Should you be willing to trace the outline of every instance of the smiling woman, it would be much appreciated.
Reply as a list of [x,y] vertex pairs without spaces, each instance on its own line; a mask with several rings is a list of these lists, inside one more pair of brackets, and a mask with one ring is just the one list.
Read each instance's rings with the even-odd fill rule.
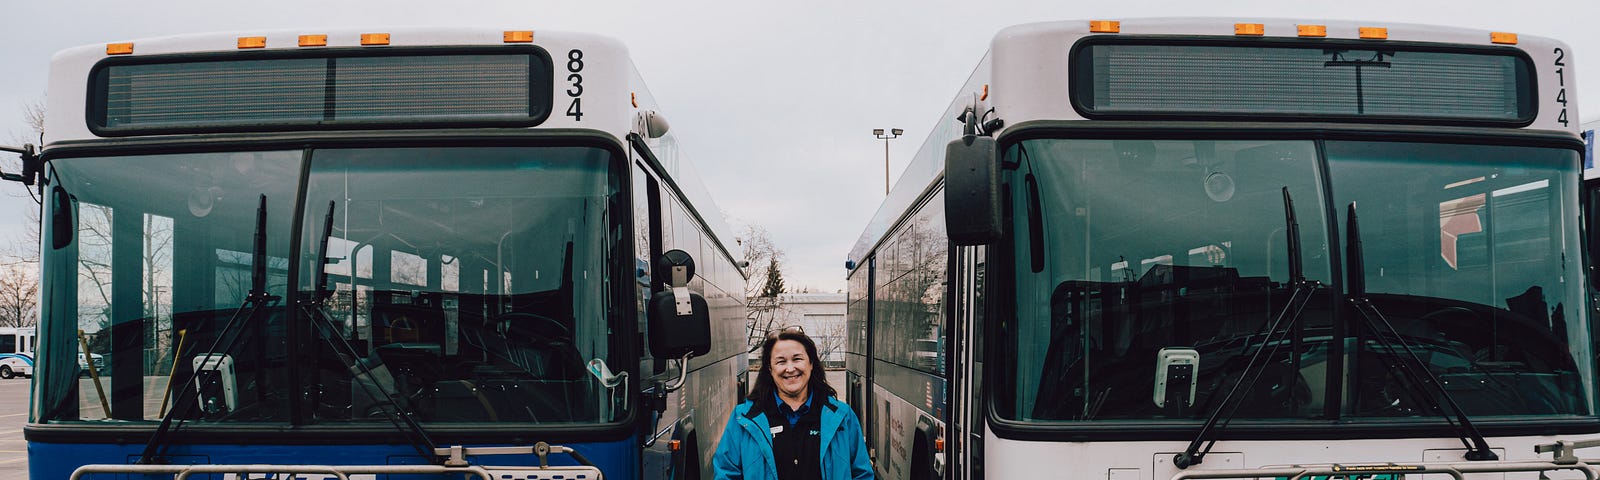
[[762,344],[761,367],[747,401],[735,408],[713,460],[715,478],[776,479],[853,479],[874,478],[859,421],[849,407],[835,397],[836,391],[815,368],[818,352],[815,342],[796,326],[772,331]]

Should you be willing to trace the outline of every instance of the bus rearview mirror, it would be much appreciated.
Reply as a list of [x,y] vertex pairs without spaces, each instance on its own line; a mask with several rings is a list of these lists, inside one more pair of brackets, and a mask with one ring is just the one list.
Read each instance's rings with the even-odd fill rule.
[[996,141],[991,137],[968,136],[950,142],[947,146],[945,176],[945,218],[950,239],[955,245],[966,246],[985,245],[997,241],[1001,236],[1000,166],[997,157]]
[[668,287],[653,295],[649,304],[648,319],[651,351],[656,357],[676,358],[692,355],[705,355],[711,348],[709,310],[706,300],[700,295],[689,291],[687,284],[694,274],[694,262],[690,255],[682,250],[674,249],[663,254],[657,261],[657,277],[668,281]]
[[73,202],[71,197],[62,186],[58,185],[51,190],[51,220],[50,224],[51,244],[52,249],[60,249],[72,243],[76,228],[73,218]]

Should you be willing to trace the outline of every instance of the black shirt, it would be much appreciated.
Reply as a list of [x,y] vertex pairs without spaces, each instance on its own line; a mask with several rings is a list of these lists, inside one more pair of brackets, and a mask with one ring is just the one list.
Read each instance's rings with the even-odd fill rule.
[[[820,451],[820,413],[823,407],[820,403],[827,400],[811,398],[797,411],[793,410],[775,395],[766,404],[764,410],[772,432],[773,453],[779,480],[821,480]],[[788,424],[789,415],[798,413],[798,420],[792,425]]]

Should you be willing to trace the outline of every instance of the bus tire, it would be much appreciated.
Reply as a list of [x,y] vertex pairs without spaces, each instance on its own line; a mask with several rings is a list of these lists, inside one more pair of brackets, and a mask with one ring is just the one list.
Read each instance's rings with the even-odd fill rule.
[[9,365],[0,365],[0,379],[11,379],[17,376],[12,370]]
[[910,478],[913,480],[932,480],[936,478],[933,471],[932,464],[932,459],[926,438],[921,432],[918,432],[915,438],[911,463],[911,473]]
[[682,478],[688,480],[701,480],[700,457],[698,447],[697,439],[693,434],[685,441],[686,445],[684,461],[684,474]]

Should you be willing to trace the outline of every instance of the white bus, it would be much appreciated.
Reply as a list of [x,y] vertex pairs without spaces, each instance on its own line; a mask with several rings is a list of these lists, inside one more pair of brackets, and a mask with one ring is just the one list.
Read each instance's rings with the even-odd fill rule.
[[34,361],[34,350],[36,342],[35,327],[0,327],[0,379],[11,379],[19,376],[24,377],[31,377],[33,373]]
[[1599,433],[1592,313],[1578,207],[1582,160],[1572,50],[1558,41],[1514,33],[1399,24],[1278,20],[1132,19],[1029,24],[1003,29],[848,256],[851,339],[846,392],[864,420],[880,478],[1038,478],[1136,480],[1206,478],[1444,477],[1440,471],[1489,472],[1508,479],[1583,478],[1577,471],[1560,471],[1571,451],[1549,453],[1556,441]]
[[[416,473],[457,478],[464,474],[583,478],[699,478],[741,389],[735,379],[744,366],[744,274],[734,263],[727,227],[621,43],[600,36],[547,30],[414,29],[312,30],[178,36],[89,45],[60,52],[52,60],[43,149],[24,147],[24,182],[42,182],[43,309],[30,424],[25,427],[31,479],[62,479],[81,472],[289,474],[318,478]],[[79,345],[105,364],[81,380],[76,374]]]

